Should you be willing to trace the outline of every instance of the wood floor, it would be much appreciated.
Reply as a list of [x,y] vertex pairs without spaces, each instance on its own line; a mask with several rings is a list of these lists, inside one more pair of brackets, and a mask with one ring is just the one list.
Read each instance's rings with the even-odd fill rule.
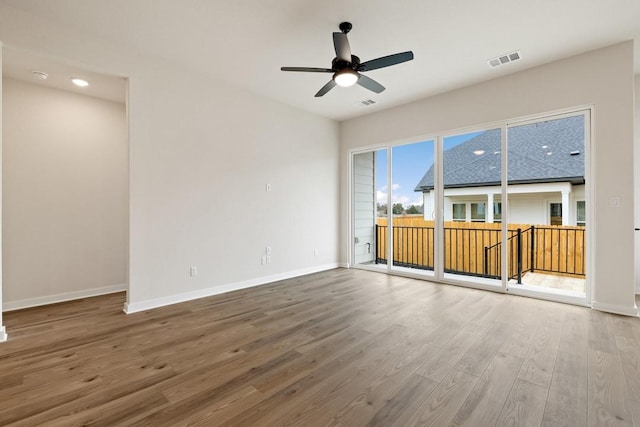
[[325,426],[501,425],[640,426],[640,319],[605,314],[585,308],[420,281],[364,271],[340,269],[127,316],[122,311],[123,293],[4,314],[10,340],[0,345],[0,425],[72,425]]

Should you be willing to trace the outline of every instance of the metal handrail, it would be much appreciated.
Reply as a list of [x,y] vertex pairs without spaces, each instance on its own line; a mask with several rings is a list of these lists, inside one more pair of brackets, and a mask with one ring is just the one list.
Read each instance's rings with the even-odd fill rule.
[[[506,241],[509,246],[509,279],[516,279],[521,284],[523,273],[537,271],[574,275],[585,277],[584,256],[579,252],[569,253],[570,248],[584,247],[584,229],[537,226],[532,225],[524,229],[508,230],[509,236]],[[483,228],[451,227],[444,227],[444,232],[460,246],[449,247],[449,264],[445,266],[445,271],[483,277],[501,278],[501,262],[500,249],[503,241],[482,247],[478,247],[489,233],[489,240],[496,238],[490,236],[503,231]],[[433,270],[433,227],[398,225],[394,227],[394,247],[403,249],[393,254],[403,254],[393,260],[394,265],[422,269]],[[375,242],[376,246],[375,263],[386,263],[386,242],[388,235],[384,230],[389,226],[376,224]],[[539,254],[536,250],[537,244],[546,250]],[[430,244],[418,243],[430,239]],[[421,233],[415,230],[426,230]],[[382,238],[385,243],[380,245]]]

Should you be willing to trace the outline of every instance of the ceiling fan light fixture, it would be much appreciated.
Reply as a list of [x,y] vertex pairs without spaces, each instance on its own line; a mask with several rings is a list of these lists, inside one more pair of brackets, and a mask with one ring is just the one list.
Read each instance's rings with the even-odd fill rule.
[[356,83],[362,87],[375,93],[382,93],[386,88],[373,79],[362,73],[403,63],[414,59],[413,51],[409,51],[393,54],[363,62],[357,56],[352,54],[347,35],[352,26],[349,22],[342,22],[339,27],[341,32],[333,32],[333,39],[334,48],[336,56],[331,62],[331,68],[309,67],[281,67],[281,71],[309,72],[318,73],[333,73],[332,79],[327,82],[314,96],[317,98],[323,96],[336,86],[348,87],[352,86]]
[[333,78],[336,84],[342,87],[349,87],[354,85],[358,81],[359,77],[357,73],[353,70],[349,69],[338,70],[334,75]]

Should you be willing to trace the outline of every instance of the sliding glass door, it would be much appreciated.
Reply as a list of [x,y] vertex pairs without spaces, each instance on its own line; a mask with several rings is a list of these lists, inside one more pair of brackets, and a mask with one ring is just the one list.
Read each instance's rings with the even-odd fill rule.
[[526,290],[545,294],[569,297],[586,298],[586,264],[587,214],[586,167],[588,124],[588,114],[580,113],[510,125],[507,130],[508,164],[508,174],[509,236],[507,244],[509,256],[508,286],[510,290]]
[[485,284],[490,286],[501,287],[501,255],[502,227],[501,223],[502,163],[502,130],[499,128],[452,135],[443,137],[442,157],[443,171],[442,177],[441,204],[443,211],[442,236],[444,278]]
[[435,257],[434,222],[435,204],[433,186],[423,185],[423,177],[432,176],[434,167],[434,152],[435,144],[433,140],[391,147],[391,201],[390,218],[392,225],[392,244],[393,262],[391,268],[400,271],[409,271],[433,276]]
[[433,275],[435,246],[433,216],[435,207],[433,188],[426,190],[418,188],[420,181],[426,172],[432,170],[434,162],[434,140],[420,142],[354,154],[352,162],[352,204],[353,264],[369,268],[410,272],[427,275]]
[[588,255],[587,234],[590,202],[587,188],[590,117],[589,110],[488,127],[471,132],[451,133],[415,143],[396,145],[352,154],[352,265],[392,272],[426,275],[440,281],[533,294],[561,300],[586,301],[588,293],[587,276]]

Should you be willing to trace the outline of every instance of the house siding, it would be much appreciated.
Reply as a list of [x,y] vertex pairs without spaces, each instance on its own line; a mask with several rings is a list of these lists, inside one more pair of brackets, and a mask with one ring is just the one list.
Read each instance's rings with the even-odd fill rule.
[[355,154],[353,163],[354,195],[354,205],[353,209],[354,215],[354,263],[359,264],[373,261],[375,256],[375,217],[376,207],[374,167],[374,152]]

